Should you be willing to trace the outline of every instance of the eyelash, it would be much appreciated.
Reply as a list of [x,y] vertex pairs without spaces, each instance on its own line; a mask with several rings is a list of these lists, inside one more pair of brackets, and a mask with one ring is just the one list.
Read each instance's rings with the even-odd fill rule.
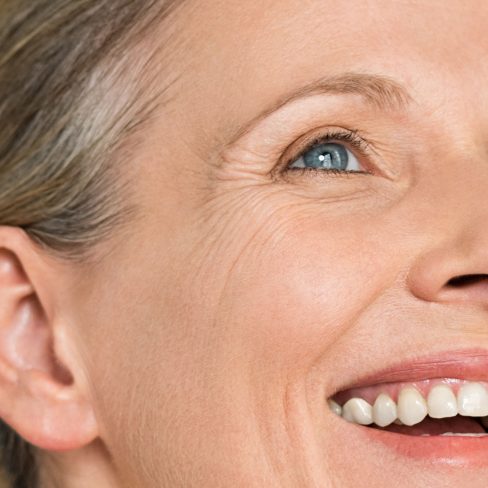
[[282,173],[291,173],[300,175],[309,174],[314,176],[321,172],[323,176],[337,176],[348,177],[359,174],[366,175],[374,174],[369,171],[361,171],[332,169],[300,168],[289,168],[290,164],[300,157],[316,145],[326,143],[346,143],[354,148],[364,157],[370,151],[369,144],[363,138],[358,135],[357,131],[342,129],[340,130],[329,130],[324,134],[315,137],[310,140],[291,157],[286,159],[282,166]]

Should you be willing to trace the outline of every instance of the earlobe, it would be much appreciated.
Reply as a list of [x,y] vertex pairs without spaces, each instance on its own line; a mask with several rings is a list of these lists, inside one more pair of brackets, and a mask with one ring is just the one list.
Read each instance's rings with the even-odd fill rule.
[[63,324],[58,323],[62,315],[49,313],[60,305],[54,301],[58,295],[51,283],[63,283],[62,267],[50,266],[23,231],[12,227],[0,227],[0,417],[30,443],[42,449],[53,450],[70,450],[79,448],[92,442],[97,436],[97,425],[92,406],[84,387],[77,380],[77,375],[57,358],[58,342],[62,343]]

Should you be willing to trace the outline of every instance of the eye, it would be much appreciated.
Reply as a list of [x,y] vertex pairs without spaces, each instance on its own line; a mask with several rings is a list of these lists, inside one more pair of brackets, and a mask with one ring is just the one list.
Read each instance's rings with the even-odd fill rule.
[[317,144],[305,151],[301,157],[293,161],[289,166],[290,169],[297,168],[306,168],[330,170],[349,171],[361,171],[359,163],[357,159],[351,151],[347,149],[342,145],[337,143],[324,143]]
[[300,170],[311,170],[320,171],[328,173],[351,173],[372,174],[368,171],[365,172],[356,155],[346,146],[353,146],[360,151],[365,152],[365,142],[352,132],[328,134],[319,139],[315,139],[310,143],[295,158],[289,162],[285,171]]

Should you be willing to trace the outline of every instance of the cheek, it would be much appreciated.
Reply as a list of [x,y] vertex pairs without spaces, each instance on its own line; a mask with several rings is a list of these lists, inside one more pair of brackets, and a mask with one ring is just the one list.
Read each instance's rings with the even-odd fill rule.
[[[186,472],[184,466],[198,458],[202,465],[213,465],[216,452],[229,454],[231,445],[243,466],[256,455],[252,449],[245,453],[240,451],[252,438],[257,446],[261,438],[255,417],[279,419],[279,404],[286,386],[283,377],[293,374],[300,383],[315,359],[327,353],[364,310],[382,292],[397,267],[378,243],[385,242],[392,248],[390,228],[353,213],[332,218],[315,206],[286,205],[273,212],[261,207],[252,213],[242,205],[235,205],[218,219],[220,226],[207,225],[213,232],[201,228],[172,236],[179,243],[171,248],[158,242],[155,250],[146,240],[126,252],[125,266],[116,265],[100,271],[101,279],[79,298],[79,316],[87,320],[83,330],[88,368],[99,410],[104,437],[122,472],[147,471],[155,480],[163,471]],[[206,458],[200,447],[211,439],[212,450],[205,449]],[[130,259],[126,256],[149,256],[146,261]],[[236,463],[218,467],[224,472]],[[214,434],[216,427],[221,432],[217,439]]]
[[298,225],[285,217],[283,222],[277,223],[279,238],[271,236],[274,227],[261,232],[240,256],[230,275],[223,302],[224,317],[219,320],[233,323],[236,329],[242,332],[241,343],[246,343],[256,360],[268,361],[271,356],[274,364],[301,365],[305,366],[319,354],[323,354],[347,330],[390,283],[396,270],[393,256],[387,256],[378,243],[382,241],[381,231],[370,232],[374,224],[363,219],[321,220],[316,217]]

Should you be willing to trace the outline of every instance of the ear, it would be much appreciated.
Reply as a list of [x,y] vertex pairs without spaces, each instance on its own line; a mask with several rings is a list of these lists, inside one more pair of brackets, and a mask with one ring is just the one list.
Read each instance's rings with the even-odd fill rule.
[[69,287],[71,265],[56,259],[32,241],[21,228],[0,226],[0,417],[28,442],[42,449],[60,451],[77,449],[92,442],[98,436],[98,429],[81,365],[77,363],[73,345],[69,339],[69,314],[62,299]]

